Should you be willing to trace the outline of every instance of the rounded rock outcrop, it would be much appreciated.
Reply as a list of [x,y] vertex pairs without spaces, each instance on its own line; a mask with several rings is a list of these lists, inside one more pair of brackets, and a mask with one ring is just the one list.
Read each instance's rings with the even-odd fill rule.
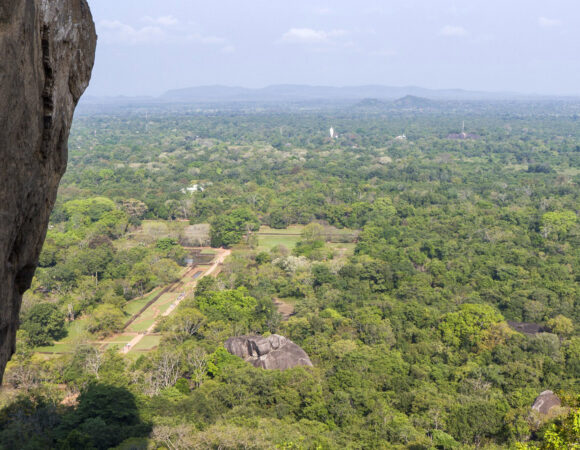
[[232,337],[226,341],[225,346],[228,352],[241,358],[258,368],[284,370],[299,366],[313,366],[308,355],[302,348],[290,340],[280,335],[273,334],[267,337],[257,336],[248,336]]
[[532,410],[542,415],[548,415],[553,408],[561,406],[561,400],[552,390],[547,390],[542,392],[535,400],[532,406]]

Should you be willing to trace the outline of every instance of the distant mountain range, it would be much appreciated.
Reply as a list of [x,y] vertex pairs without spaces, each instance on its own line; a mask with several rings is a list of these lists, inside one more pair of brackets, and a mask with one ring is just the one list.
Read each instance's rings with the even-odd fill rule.
[[392,100],[408,96],[422,97],[430,99],[465,100],[498,99],[521,97],[520,95],[511,93],[489,93],[456,89],[442,90],[435,90],[412,86],[404,87],[393,87],[376,85],[339,87],[296,85],[274,85],[263,88],[255,89],[237,87],[213,86],[193,87],[168,91],[161,98],[167,100],[181,102],[257,101],[259,102],[288,101],[292,102],[322,100],[326,101],[341,100],[361,100],[369,98],[387,100]]
[[494,92],[472,91],[457,89],[436,90],[412,86],[396,87],[375,85],[338,87],[298,85],[274,85],[257,89],[216,85],[214,86],[202,86],[171,90],[158,97],[95,97],[87,96],[83,97],[83,104],[100,104],[127,105],[184,103],[197,104],[252,103],[290,103],[313,102],[376,102],[375,107],[384,102],[395,102],[395,106],[431,106],[430,101],[473,101],[538,100],[556,98],[547,96],[521,94],[509,92]]

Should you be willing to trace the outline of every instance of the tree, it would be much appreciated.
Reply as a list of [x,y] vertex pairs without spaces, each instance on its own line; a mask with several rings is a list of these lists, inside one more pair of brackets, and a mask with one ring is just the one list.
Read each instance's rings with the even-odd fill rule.
[[152,271],[154,275],[159,281],[162,284],[166,284],[171,283],[178,280],[179,278],[180,267],[171,259],[163,258],[155,263],[152,268]]
[[193,383],[194,387],[199,388],[202,384],[207,371],[208,363],[208,354],[200,347],[191,345],[185,347],[185,364],[190,375],[191,380]]
[[227,290],[207,293],[201,297],[197,298],[197,303],[200,310],[211,320],[217,321],[222,320],[230,322],[234,326],[234,330],[242,328],[247,325],[255,310],[257,305],[256,299],[248,295],[247,288],[239,288],[234,290]]
[[548,320],[547,325],[550,330],[562,338],[568,337],[574,333],[574,324],[572,320],[561,314],[560,314],[555,317]]
[[565,210],[566,211],[551,212],[545,213],[542,217],[541,224],[542,222],[542,237],[547,238],[551,235],[555,235],[556,240],[557,239],[567,234],[570,229],[577,221],[577,215],[573,211]]
[[171,330],[175,339],[182,342],[196,335],[202,326],[206,323],[207,319],[200,311],[195,308],[189,307],[180,307],[172,316],[163,327],[165,329]]
[[133,395],[125,389],[101,384],[90,384],[81,394],[78,399],[78,407],[64,416],[62,422],[56,431],[57,436],[61,436],[62,448],[95,448],[99,450],[104,450],[116,446],[128,438],[132,437],[147,436],[150,430],[149,426],[141,421],[139,412]]
[[98,221],[106,212],[113,211],[116,207],[113,201],[104,197],[95,197],[86,199],[72,200],[64,204],[64,209],[68,217],[79,216],[88,216],[92,222]]
[[98,333],[104,335],[119,331],[123,325],[125,317],[124,313],[116,306],[109,304],[104,304],[97,307],[93,313],[88,328],[89,331],[93,333]]
[[51,345],[54,340],[60,339],[66,336],[65,323],[65,315],[55,304],[49,303],[40,303],[33,306],[23,319],[22,328],[27,332],[31,345],[36,346]]
[[439,327],[444,341],[456,347],[462,347],[467,349],[471,349],[479,344],[484,335],[484,331],[490,328],[491,325],[500,322],[503,318],[494,308],[488,305],[480,304],[465,304],[461,306],[460,311],[446,314],[443,318]]
[[164,238],[158,239],[156,243],[156,248],[160,249],[161,250],[168,251],[172,249],[174,247],[178,245],[178,243],[176,239],[170,237],[166,237]]
[[139,295],[143,295],[146,290],[150,288],[152,283],[154,279],[150,266],[146,263],[141,261],[137,263],[132,267],[129,278],[132,286],[138,289]]
[[[576,407],[571,409],[567,416],[550,425],[543,435],[543,438],[539,448],[549,450],[564,450],[575,449],[580,446],[580,408]],[[519,450],[533,450],[539,447],[532,444],[519,443],[516,448]],[[580,396],[577,400],[580,401]]]
[[477,445],[486,437],[496,435],[501,431],[504,425],[504,417],[507,410],[507,406],[504,402],[479,400],[475,400],[468,403],[457,406],[451,415],[448,421],[448,431],[457,439],[465,443],[473,443]]
[[317,223],[311,223],[304,227],[301,233],[301,237],[304,242],[311,244],[315,242],[323,240],[324,232],[324,227]]
[[221,215],[212,220],[210,233],[211,243],[212,247],[229,247],[240,242],[245,232],[248,235],[255,230],[259,229],[260,223],[255,214],[247,208],[237,208],[227,215]]
[[276,229],[283,229],[287,227],[289,223],[287,216],[282,209],[278,209],[271,212],[269,218],[269,227]]

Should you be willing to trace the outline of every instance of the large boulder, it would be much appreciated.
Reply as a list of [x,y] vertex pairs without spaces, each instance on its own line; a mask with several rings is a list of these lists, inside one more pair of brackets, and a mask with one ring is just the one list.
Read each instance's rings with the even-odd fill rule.
[[7,362],[13,353],[22,295],[30,286],[45,237],[50,213],[54,204],[58,185],[67,165],[67,143],[74,110],[80,97],[88,85],[95,57],[96,35],[93,20],[86,0],[1,0],[0,5],[0,148],[2,160],[0,166],[0,383]]
[[266,338],[259,336],[243,336],[230,338],[226,341],[225,346],[229,353],[240,357],[258,368],[284,370],[299,366],[312,366],[310,359],[304,350],[290,340],[282,336],[274,334]]
[[544,415],[548,415],[553,408],[559,408],[561,405],[561,401],[559,397],[550,390],[542,391],[539,396],[535,400],[532,406],[532,410],[539,414]]

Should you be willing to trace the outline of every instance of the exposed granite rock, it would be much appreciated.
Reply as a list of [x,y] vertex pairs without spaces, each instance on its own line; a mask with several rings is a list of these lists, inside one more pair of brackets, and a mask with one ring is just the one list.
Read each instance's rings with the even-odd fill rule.
[[541,393],[535,400],[532,407],[532,410],[540,414],[544,415],[548,415],[553,408],[561,406],[561,399],[550,390],[546,390]]
[[225,346],[229,353],[240,357],[258,368],[284,370],[298,366],[312,366],[310,359],[304,350],[290,340],[282,336],[273,334],[266,338],[259,336],[244,336],[231,338],[226,341]]
[[66,168],[67,158],[67,142],[74,110],[80,97],[88,85],[94,61],[96,42],[95,26],[86,0],[1,0],[0,5],[0,149],[2,159],[0,166],[0,382],[7,362],[14,351],[22,294],[29,288],[45,237],[50,213],[54,203],[59,182]]
[[529,336],[533,336],[547,331],[542,325],[535,323],[525,322],[507,321],[508,325],[514,330]]

